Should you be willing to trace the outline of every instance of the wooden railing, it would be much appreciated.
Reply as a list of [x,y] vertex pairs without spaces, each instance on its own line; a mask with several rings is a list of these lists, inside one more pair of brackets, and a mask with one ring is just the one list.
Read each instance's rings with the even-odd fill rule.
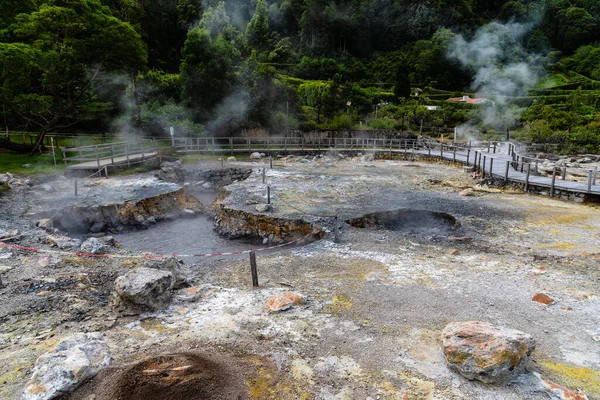
[[62,149],[65,168],[73,163],[80,164],[84,163],[95,162],[100,169],[101,162],[109,160],[111,164],[118,162],[124,162],[129,163],[131,157],[135,156],[139,158],[140,154],[143,159],[150,156],[155,156],[158,152],[158,142],[153,140],[140,140],[142,141],[120,142],[98,145],[85,146],[70,148],[66,148]]

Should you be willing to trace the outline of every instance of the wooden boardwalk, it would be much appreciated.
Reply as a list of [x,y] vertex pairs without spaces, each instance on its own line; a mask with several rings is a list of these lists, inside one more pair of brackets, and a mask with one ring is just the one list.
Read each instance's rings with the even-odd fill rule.
[[[538,174],[538,164],[544,161],[518,154],[515,150],[515,145],[507,142],[480,142],[458,145],[437,142],[430,139],[334,138],[305,139],[301,137],[289,138],[215,138],[200,137],[196,138],[179,138],[171,139],[172,148],[181,153],[235,154],[295,152],[354,151],[384,153],[409,156],[432,157],[472,166],[483,177],[491,177],[523,185],[526,191],[533,187],[548,189],[551,197],[558,192],[563,196],[565,192],[586,196],[600,196],[600,186],[596,185],[597,170],[575,169],[569,168],[569,174],[584,178],[585,182],[577,182],[565,179],[567,170],[563,167],[554,168],[552,177]],[[62,149],[67,170],[88,170],[99,171],[108,167],[136,164],[158,156],[158,143],[152,140],[118,143]]]
[[145,141],[123,142],[101,145],[85,146],[62,149],[64,163],[67,170],[80,170],[98,171],[112,167],[128,166],[140,163],[158,156],[158,148],[157,142],[150,140],[143,140]]
[[492,177],[525,185],[526,190],[533,186],[551,189],[551,195],[560,190],[575,193],[600,195],[600,186],[596,185],[595,178],[595,170],[587,170],[588,177],[586,183],[563,180],[561,171],[556,167],[553,177],[534,175],[534,164],[530,162],[516,162],[511,154],[491,153],[481,148],[474,148],[470,151],[436,150],[417,149],[410,151],[423,156],[431,156],[453,161],[470,166],[474,166],[475,170],[479,172],[482,177]]
[[138,162],[150,159],[155,157],[159,154],[156,152],[151,152],[142,154],[140,153],[136,154],[132,154],[128,156],[123,156],[111,158],[97,159],[99,160],[85,162],[77,164],[69,165],[66,169],[73,170],[94,170],[101,169],[106,166],[118,165],[137,164]]

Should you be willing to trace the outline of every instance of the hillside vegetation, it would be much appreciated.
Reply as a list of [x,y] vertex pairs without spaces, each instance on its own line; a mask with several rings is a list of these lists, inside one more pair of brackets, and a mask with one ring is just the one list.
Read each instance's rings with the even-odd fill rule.
[[[600,151],[600,44],[596,42],[600,29],[600,2],[593,0],[249,0],[4,0],[0,13],[0,122],[6,129],[39,132],[37,146],[48,131],[113,132],[165,135],[171,125],[179,135],[231,135],[257,129],[279,135],[284,129],[386,129],[398,131],[435,132],[461,126],[460,133],[512,129],[525,140],[558,144],[566,151]],[[481,105],[448,102],[449,97],[483,97],[491,101]]]

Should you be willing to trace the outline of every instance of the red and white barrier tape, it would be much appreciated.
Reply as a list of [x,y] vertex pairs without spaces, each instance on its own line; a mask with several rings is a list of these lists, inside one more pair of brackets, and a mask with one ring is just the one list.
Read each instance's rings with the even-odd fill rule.
[[154,259],[158,259],[174,257],[211,257],[235,255],[248,254],[252,252],[260,252],[284,247],[298,242],[306,237],[302,237],[293,241],[274,246],[249,250],[230,252],[204,253],[194,254],[149,254],[147,253],[139,255],[105,254],[94,254],[77,251],[78,252],[73,252],[53,250],[9,244],[7,243],[0,243],[0,248],[4,247],[24,251],[38,253],[62,255],[72,255],[80,257],[101,258],[119,258],[128,259],[133,258]]

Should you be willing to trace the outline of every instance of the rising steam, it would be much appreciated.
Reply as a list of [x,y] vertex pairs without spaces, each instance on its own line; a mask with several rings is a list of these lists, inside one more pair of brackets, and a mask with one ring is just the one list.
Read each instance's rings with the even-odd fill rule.
[[481,125],[501,130],[512,127],[521,115],[523,110],[513,105],[514,97],[525,96],[530,89],[534,87],[544,72],[544,56],[537,54],[532,54],[526,51],[522,44],[522,39],[531,31],[533,24],[508,23],[504,24],[494,22],[481,27],[469,41],[461,35],[457,35],[454,40],[450,42],[447,55],[450,59],[458,61],[464,68],[473,72],[474,76],[470,89],[476,92],[477,97],[484,97],[493,101],[495,105],[481,107],[480,111]]

